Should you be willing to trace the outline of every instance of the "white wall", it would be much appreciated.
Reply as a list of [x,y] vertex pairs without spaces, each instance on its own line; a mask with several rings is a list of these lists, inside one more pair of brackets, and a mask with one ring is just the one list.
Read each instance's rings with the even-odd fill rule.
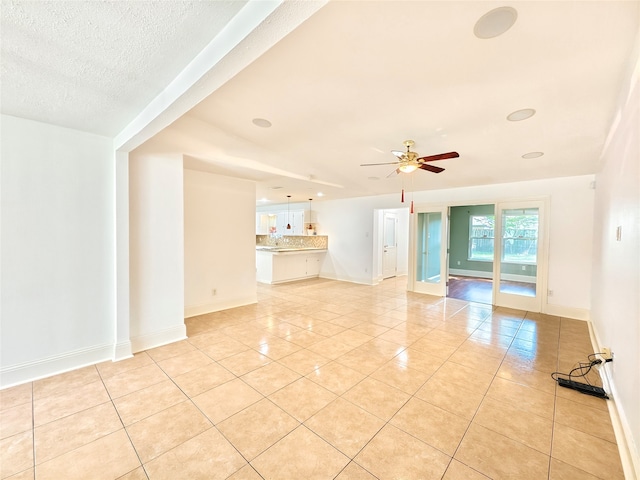
[[[604,166],[596,178],[596,196],[593,267],[593,288],[592,323],[600,347],[610,347],[614,355],[614,362],[605,366],[613,392],[612,398],[619,413],[631,455],[635,462],[636,477],[640,478],[640,236],[640,83],[637,76],[640,71],[640,61],[636,61],[636,71],[628,91],[623,92],[619,121],[611,136],[608,149],[604,152]],[[616,241],[616,231],[619,226],[622,234],[620,241]]]
[[[549,223],[550,233],[548,288],[553,290],[554,294],[543,307],[551,313],[587,319],[590,306],[594,191],[591,187],[594,175],[443,190],[414,192],[415,205],[461,205],[548,197],[550,201]],[[371,274],[372,240],[374,209],[401,208],[398,194],[382,196],[319,202],[314,206],[322,227],[322,233],[329,235],[329,250],[320,273],[321,277],[365,283],[375,283]]]
[[397,268],[397,275],[408,275],[409,247],[409,233],[410,225],[409,227],[410,215],[409,208],[395,209],[398,216],[397,261],[398,261]]
[[184,250],[183,237],[184,231],[183,198],[183,164],[181,155],[159,156],[133,152],[129,158],[130,282],[130,331],[132,352],[135,352],[178,340],[187,337],[184,322]]
[[1,257],[1,358],[0,382],[3,387],[111,358],[115,327],[115,248],[115,180],[114,157],[111,139],[24,119],[2,115],[1,120],[1,226],[2,234]]
[[[192,170],[184,170],[184,283],[185,317],[226,309],[257,302],[255,232],[255,186],[253,182]],[[217,295],[211,294],[214,288]]]

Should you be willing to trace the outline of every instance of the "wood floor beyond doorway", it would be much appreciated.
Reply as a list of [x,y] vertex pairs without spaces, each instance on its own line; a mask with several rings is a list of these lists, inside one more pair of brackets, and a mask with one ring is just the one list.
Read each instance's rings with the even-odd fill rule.
[[[492,279],[475,277],[457,276],[449,276],[449,282],[448,297],[479,303],[492,304]],[[507,282],[502,282],[503,291],[520,295],[529,296],[535,296],[535,284],[531,284],[522,282],[515,282],[511,281]]]

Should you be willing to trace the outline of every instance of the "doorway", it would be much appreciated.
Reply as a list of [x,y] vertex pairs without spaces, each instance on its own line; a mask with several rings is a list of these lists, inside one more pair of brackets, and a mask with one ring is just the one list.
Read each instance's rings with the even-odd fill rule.
[[410,243],[411,254],[409,280],[408,284],[409,290],[417,292],[440,296],[446,296],[447,270],[446,260],[447,256],[447,246],[448,223],[447,207],[437,207],[418,210],[412,215]]
[[492,203],[483,205],[474,205],[456,206],[450,208],[450,218],[449,267],[447,297],[479,303],[493,304],[493,275],[495,224],[495,207]]
[[397,231],[398,221],[396,213],[389,212],[385,211],[383,214],[383,246],[382,271],[383,279],[395,277],[397,273]]
[[386,279],[407,275],[409,265],[410,217],[408,208],[400,208],[396,209],[374,209],[372,244],[373,243],[372,281],[378,283]]
[[545,225],[545,213],[548,200],[529,201],[447,207],[418,206],[411,225],[411,248],[409,290],[424,293],[536,312],[540,312],[545,291],[546,256],[548,241]]

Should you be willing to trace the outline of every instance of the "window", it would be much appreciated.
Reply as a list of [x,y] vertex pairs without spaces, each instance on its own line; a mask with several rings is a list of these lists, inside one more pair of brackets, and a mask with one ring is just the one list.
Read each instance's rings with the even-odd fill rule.
[[494,233],[495,219],[494,215],[470,215],[468,260],[479,261],[485,261],[492,262],[494,257]]
[[539,215],[537,207],[536,209],[514,210],[506,210],[503,212],[502,261],[507,263],[528,264],[536,264],[537,258],[537,247],[539,220]]

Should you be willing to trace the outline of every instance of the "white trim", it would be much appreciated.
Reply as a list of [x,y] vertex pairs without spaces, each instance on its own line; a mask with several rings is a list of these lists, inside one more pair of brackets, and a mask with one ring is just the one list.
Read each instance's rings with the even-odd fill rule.
[[132,151],[186,113],[296,28],[326,4],[328,0],[296,2],[286,2],[282,0],[248,0],[245,5],[226,25],[156,97],[120,132],[114,137],[114,147],[119,150]]
[[131,342],[132,352],[135,353],[171,343],[186,339],[186,326],[182,324],[173,327],[147,334],[131,338]]
[[548,304],[543,305],[543,313],[550,315],[579,320],[588,321],[590,320],[590,310],[553,304]]
[[112,360],[116,361],[122,360],[133,357],[132,350],[131,340],[127,340],[122,342],[116,343],[113,350],[113,356]]
[[228,309],[257,303],[257,294],[255,293],[249,296],[233,298],[227,300],[190,306],[185,306],[184,313],[185,318],[196,316]]
[[[502,278],[509,280],[536,283],[535,297],[529,297],[502,292],[495,281],[493,287],[493,305],[536,312],[542,312],[547,301],[547,291],[549,254],[550,216],[550,199],[548,195],[536,200],[520,200],[508,202],[496,202],[495,207],[495,215],[496,219],[495,230],[502,238],[503,232],[503,214],[505,210],[513,209],[532,208],[538,209],[539,216],[537,250],[537,275],[533,277],[511,274],[501,275],[501,268],[502,262],[494,261],[494,278]],[[502,259],[502,242],[495,242],[494,249],[495,259]]]
[[[414,209],[415,214],[411,216],[409,223],[410,224],[409,247],[409,280],[407,286],[408,291],[427,294],[441,297],[445,297],[447,293],[448,264],[449,238],[449,230],[450,226],[449,209],[448,205],[434,205],[427,204],[423,205],[416,205]],[[440,264],[439,281],[436,283],[425,282],[417,280],[417,267],[418,255],[417,251],[418,223],[419,214],[440,214],[441,223],[440,228]],[[430,278],[437,278],[437,276],[433,276]]]
[[[603,382],[603,386],[610,398],[607,402],[607,404],[620,456],[625,478],[630,480],[635,479],[640,479],[640,455],[637,447],[633,439],[632,431],[627,417],[622,406],[616,403],[617,393],[617,389],[615,383],[612,378],[609,365],[605,363],[603,368],[598,369]],[[595,352],[601,351],[599,338],[594,325],[589,321],[589,330],[592,344]]]
[[368,285],[370,286],[379,284],[376,280],[367,277],[358,279],[356,278],[346,278],[338,277],[334,275],[325,275],[321,273],[319,276],[313,278],[321,278],[323,279],[339,281],[364,285]]
[[297,281],[310,279],[319,277],[319,275],[309,275],[311,276],[306,276],[294,277],[276,281],[259,281],[259,283],[263,283],[271,285],[274,285],[286,283]]
[[73,370],[105,361],[111,360],[113,351],[113,344],[110,343],[68,352],[25,363],[0,368],[0,388],[5,388],[67,372]]

